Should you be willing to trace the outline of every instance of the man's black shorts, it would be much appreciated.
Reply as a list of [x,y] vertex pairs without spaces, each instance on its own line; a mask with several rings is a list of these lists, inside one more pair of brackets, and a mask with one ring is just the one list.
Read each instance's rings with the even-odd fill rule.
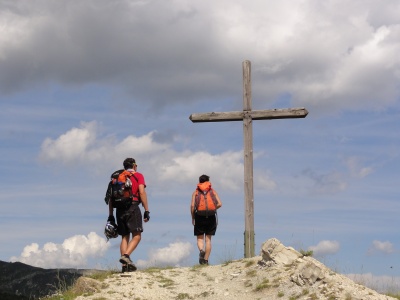
[[117,209],[116,213],[118,229],[118,234],[124,236],[136,232],[143,232],[142,220],[142,216],[139,204],[134,202],[128,209]]
[[207,217],[195,215],[194,235],[196,236],[205,234],[208,235],[215,235],[217,227],[217,219],[216,215]]

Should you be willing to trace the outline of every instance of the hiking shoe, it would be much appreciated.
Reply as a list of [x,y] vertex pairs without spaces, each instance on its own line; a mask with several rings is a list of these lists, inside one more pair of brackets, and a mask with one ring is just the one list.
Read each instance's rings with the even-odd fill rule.
[[200,266],[201,265],[208,265],[208,260],[203,259],[199,259]]
[[125,272],[133,272],[137,270],[137,267],[132,263],[133,264],[128,264],[127,267],[127,271]]
[[125,264],[133,264],[133,263],[128,255],[124,254],[125,255],[122,255],[119,261],[120,263]]
[[122,273],[129,272],[133,272],[137,270],[136,266],[132,264],[133,265],[129,264],[127,265],[123,265],[122,268]]
[[201,265],[203,260],[204,262],[205,253],[205,252],[206,251],[200,250],[199,257],[199,262]]

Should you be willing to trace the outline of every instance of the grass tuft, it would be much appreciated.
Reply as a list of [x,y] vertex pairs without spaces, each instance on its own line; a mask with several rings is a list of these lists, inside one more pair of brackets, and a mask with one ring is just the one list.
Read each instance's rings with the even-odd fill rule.
[[268,279],[264,279],[261,283],[256,286],[255,291],[260,291],[262,290],[270,287],[269,281]]
[[312,257],[313,255],[313,250],[306,250],[300,249],[299,252],[300,253],[304,256]]

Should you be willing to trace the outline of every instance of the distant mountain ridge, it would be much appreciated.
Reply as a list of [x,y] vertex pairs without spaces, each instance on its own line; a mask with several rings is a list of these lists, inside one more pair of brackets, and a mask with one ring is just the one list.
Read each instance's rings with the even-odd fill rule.
[[76,269],[45,269],[31,266],[23,263],[17,262],[12,263],[8,262],[0,261],[0,299],[5,300],[16,300],[35,299],[56,293],[61,287],[65,288],[70,286],[80,277],[92,272],[94,270]]

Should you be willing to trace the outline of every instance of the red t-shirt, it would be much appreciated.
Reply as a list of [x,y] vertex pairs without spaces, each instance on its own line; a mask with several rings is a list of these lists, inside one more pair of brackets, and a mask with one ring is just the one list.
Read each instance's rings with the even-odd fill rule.
[[132,185],[132,195],[134,195],[133,201],[138,201],[139,193],[139,185],[144,185],[145,188],[146,186],[144,177],[141,173],[137,172],[136,172],[132,175],[137,178],[136,179],[134,178],[131,179]]

